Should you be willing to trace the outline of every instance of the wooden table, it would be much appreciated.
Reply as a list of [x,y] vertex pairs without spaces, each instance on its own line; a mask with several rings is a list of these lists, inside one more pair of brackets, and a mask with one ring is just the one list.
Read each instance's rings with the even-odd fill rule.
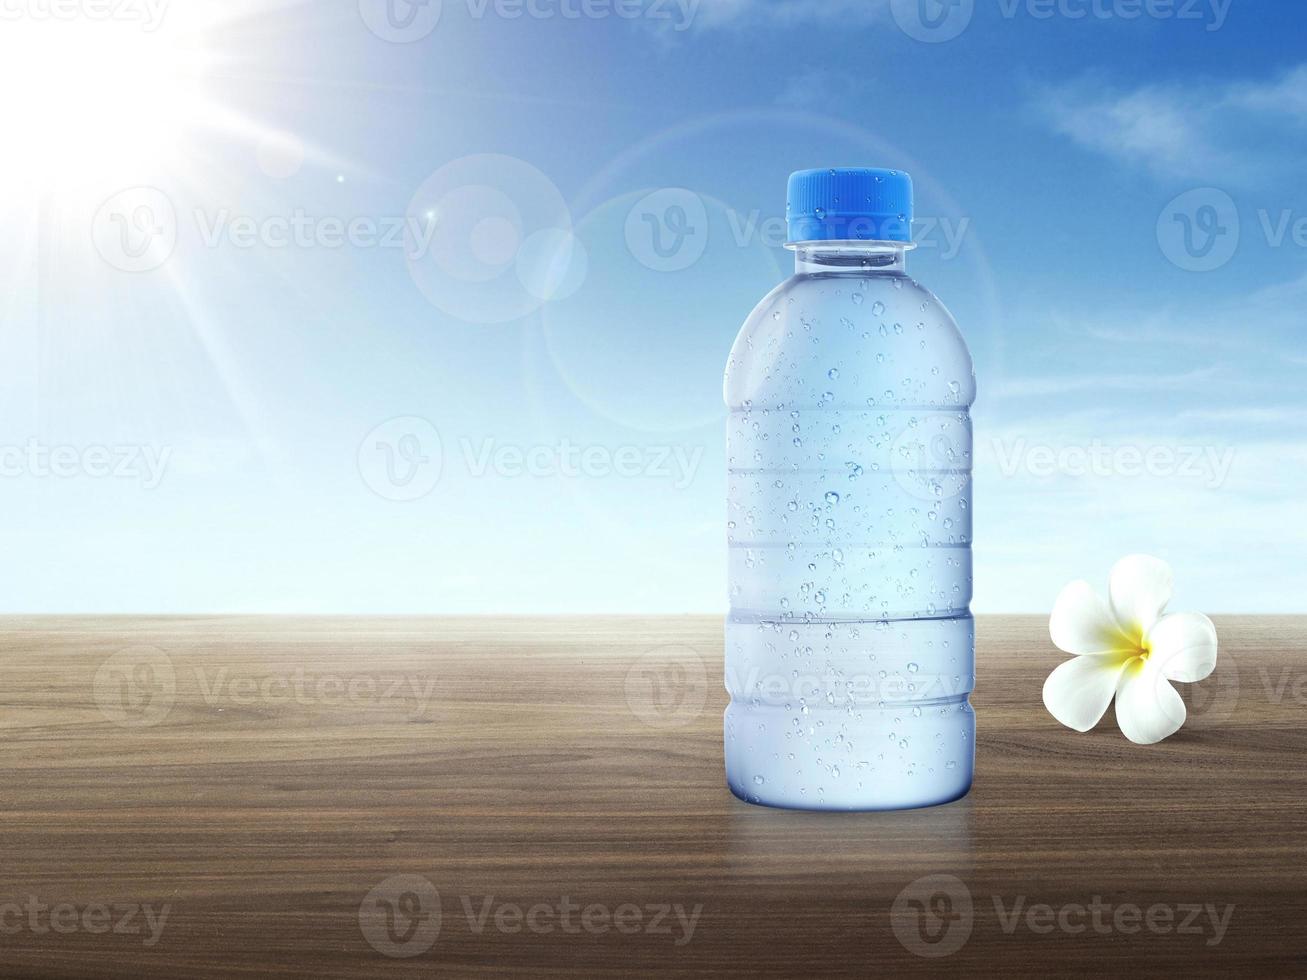
[[746,806],[725,790],[721,758],[721,622],[710,618],[477,619],[11,618],[0,621],[4,804],[0,813],[0,973],[29,976],[552,974],[739,975],[1160,973],[1307,974],[1307,618],[1220,618],[1222,654],[1215,676],[1187,693],[1192,718],[1177,736],[1150,749],[1126,743],[1109,716],[1096,732],[1080,736],[1057,726],[1039,703],[1042,680],[1059,661],[1040,618],[988,618],[979,622],[977,777],[971,796],[945,808],[885,814],[794,813]]

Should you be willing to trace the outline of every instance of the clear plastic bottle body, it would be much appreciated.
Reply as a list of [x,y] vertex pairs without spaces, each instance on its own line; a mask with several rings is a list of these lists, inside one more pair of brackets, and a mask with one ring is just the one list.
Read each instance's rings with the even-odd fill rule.
[[748,802],[792,808],[846,810],[896,809],[942,803],[965,795],[972,782],[975,720],[967,697],[974,686],[971,537],[972,406],[976,387],[970,355],[951,315],[933,294],[905,275],[905,247],[878,243],[819,242],[796,247],[796,274],[763,299],[740,331],[727,366],[729,613],[726,626],[726,686],[731,697],[724,723],[727,780],[732,792]]

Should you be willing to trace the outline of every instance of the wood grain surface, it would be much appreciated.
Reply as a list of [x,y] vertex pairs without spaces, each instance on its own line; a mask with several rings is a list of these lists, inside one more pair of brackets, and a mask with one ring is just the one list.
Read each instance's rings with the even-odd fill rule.
[[1061,729],[1040,705],[1042,680],[1059,661],[1040,618],[990,618],[979,621],[976,785],[968,798],[943,808],[884,814],[793,813],[744,805],[725,790],[721,758],[722,624],[713,618],[473,619],[11,618],[1,620],[0,969],[8,976],[218,976],[735,975],[1307,975],[1307,618],[1218,618],[1222,654],[1214,677],[1185,691],[1191,719],[1176,737],[1148,749],[1125,742],[1111,718],[1085,736]]

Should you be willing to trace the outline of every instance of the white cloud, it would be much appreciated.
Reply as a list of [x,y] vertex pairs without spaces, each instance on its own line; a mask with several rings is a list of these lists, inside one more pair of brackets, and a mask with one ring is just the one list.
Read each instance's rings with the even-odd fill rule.
[[1084,147],[1160,175],[1242,182],[1256,179],[1269,170],[1279,170],[1299,160],[1307,135],[1307,64],[1266,80],[1148,85],[1131,90],[1110,90],[1098,76],[1047,89],[1035,99],[1035,108],[1053,129]]
[[1234,406],[1221,408],[1186,410],[1175,417],[1178,422],[1194,422],[1228,424],[1250,424],[1300,427],[1307,420],[1307,416],[1301,406]]
[[787,76],[785,84],[774,100],[777,105],[786,108],[819,108],[830,105],[836,98],[847,98],[864,90],[867,84],[866,79],[856,77],[848,73],[822,68],[816,68]]
[[694,19],[695,28],[701,30],[720,28],[743,29],[753,27],[792,27],[810,24],[834,24],[869,23],[882,19],[888,9],[887,0],[701,0]]
[[1168,356],[1174,351],[1191,351],[1197,348],[1216,349],[1274,364],[1288,363],[1307,364],[1307,357],[1289,352],[1302,346],[1300,339],[1307,325],[1307,275],[1241,293],[1232,294],[1228,299],[1186,305],[1177,303],[1161,310],[1099,309],[1091,316],[1057,313],[1041,314],[1070,340],[1080,339],[1128,346],[1128,356],[1136,360],[1145,349]]
[[1002,379],[995,393],[998,397],[1003,398],[1055,395],[1072,391],[1101,390],[1119,391],[1172,390],[1195,389],[1218,372],[1216,365],[1188,371],[1175,373],[1098,373]]
[[1001,425],[976,424],[976,609],[983,612],[1048,611],[1060,585],[1076,577],[1101,578],[1116,558],[1139,551],[1162,555],[1174,564],[1187,607],[1210,612],[1285,612],[1300,608],[1307,569],[1268,556],[1298,553],[1307,543],[1298,489],[1307,478],[1307,448],[1270,420],[1292,408],[1249,412],[1243,430],[1214,430],[1189,414],[1139,416],[1128,407],[1116,412],[1033,413]]

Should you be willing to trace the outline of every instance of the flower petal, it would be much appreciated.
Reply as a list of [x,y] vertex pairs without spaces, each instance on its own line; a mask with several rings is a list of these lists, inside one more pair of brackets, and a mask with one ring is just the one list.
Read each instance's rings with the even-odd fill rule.
[[1057,598],[1050,616],[1049,629],[1052,642],[1063,651],[1078,655],[1096,654],[1136,648],[1136,644],[1123,634],[1107,604],[1085,580],[1076,580],[1065,586]]
[[1118,678],[1125,663],[1118,653],[1079,656],[1060,665],[1046,679],[1043,689],[1043,701],[1048,711],[1062,724],[1077,731],[1086,732],[1093,728],[1102,717],[1117,688]]
[[1157,668],[1170,680],[1188,683],[1200,681],[1212,674],[1217,659],[1218,643],[1215,627],[1208,617],[1195,613],[1174,613],[1161,617],[1148,633],[1148,640],[1151,653],[1150,659],[1157,661]]
[[1109,578],[1109,596],[1112,611],[1122,629],[1128,634],[1134,636],[1144,636],[1161,615],[1173,592],[1173,575],[1169,564],[1157,558],[1145,555],[1133,555],[1120,560],[1112,569]]
[[1119,675],[1116,700],[1116,717],[1122,733],[1132,742],[1147,745],[1157,743],[1173,734],[1182,726],[1187,716],[1187,710],[1183,701],[1151,657],[1131,661]]

